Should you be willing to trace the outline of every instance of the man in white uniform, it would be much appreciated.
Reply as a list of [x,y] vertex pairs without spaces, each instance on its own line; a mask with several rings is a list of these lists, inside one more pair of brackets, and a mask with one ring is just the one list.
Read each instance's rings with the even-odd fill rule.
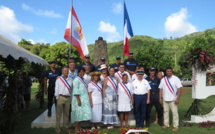
[[114,74],[114,77],[118,77],[116,78],[120,81],[118,81],[119,83],[122,82],[122,76],[123,74],[127,74],[128,76],[128,82],[131,82],[131,78],[130,74],[126,71],[125,70],[125,65],[121,63],[119,65],[119,71]]
[[173,116],[173,127],[172,131],[177,131],[179,126],[179,122],[178,107],[179,102],[181,94],[182,89],[182,85],[179,78],[174,75],[173,74],[173,70],[171,67],[167,67],[166,70],[166,76],[162,79],[160,85],[159,84],[160,92],[160,101],[161,105],[163,102],[164,112],[164,124],[163,128],[165,129],[169,127],[169,109],[171,109]]
[[134,95],[133,93],[134,101],[134,109],[135,113],[136,127],[140,127],[143,128],[144,126],[144,122],[146,115],[146,104],[149,104],[150,102],[150,92],[151,88],[147,80],[143,79],[144,72],[142,70],[138,70],[137,72],[138,76],[138,79],[135,79],[132,83],[132,84],[134,88]]
[[56,80],[55,87],[55,96],[57,101],[56,114],[56,134],[60,134],[60,122],[62,114],[63,112],[63,125],[66,130],[69,131],[69,113],[71,101],[71,96],[72,90],[71,92],[72,82],[72,78],[70,77],[68,77],[69,69],[68,67],[63,67],[62,70],[62,76],[61,76]]

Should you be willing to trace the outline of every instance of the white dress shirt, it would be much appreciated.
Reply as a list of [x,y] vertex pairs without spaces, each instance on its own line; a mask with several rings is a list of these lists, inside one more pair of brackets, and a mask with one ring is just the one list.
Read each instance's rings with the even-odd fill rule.
[[163,97],[164,101],[173,101],[177,98],[176,93],[177,92],[179,88],[183,87],[181,83],[179,78],[174,75],[173,75],[169,78],[168,78],[170,83],[171,83],[172,86],[174,90],[174,94],[171,93],[167,85],[166,84],[165,80],[164,79],[163,77],[161,81],[161,82],[159,86],[159,88],[163,90]]
[[[133,74],[132,77],[132,81],[133,81],[138,78],[138,76],[137,78],[138,74]],[[143,79],[144,77],[144,79],[148,77],[144,72]]]
[[132,83],[132,84],[134,88],[134,94],[138,95],[142,95],[147,94],[150,89],[151,91],[151,88],[147,80],[143,79],[140,81],[137,79],[135,79]]
[[122,73],[119,71],[115,73],[114,76],[115,78],[116,76],[119,81],[117,82],[121,83],[122,81],[122,76],[123,74],[127,74],[128,76],[128,82],[131,82],[131,78],[130,74],[126,71],[125,71]]
[[91,80],[91,77],[89,73],[89,75],[85,74],[84,73],[84,77],[83,77],[87,85],[88,85]]
[[[72,91],[71,90],[70,88],[70,93],[68,89],[61,80],[62,79],[58,78],[55,83],[55,96],[57,100],[59,96],[59,95],[70,96],[71,96]],[[71,87],[72,87],[72,78],[70,77],[66,77],[68,78],[65,78],[67,82],[68,82]]]

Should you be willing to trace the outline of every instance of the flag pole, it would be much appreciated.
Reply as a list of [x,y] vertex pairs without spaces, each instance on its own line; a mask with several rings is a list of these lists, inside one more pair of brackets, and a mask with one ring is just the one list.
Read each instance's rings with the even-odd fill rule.
[[71,12],[71,26],[70,31],[71,39],[70,37],[71,43],[69,46],[69,58],[71,56],[71,52],[72,38],[72,12],[73,4],[73,0],[71,0],[71,8],[70,6],[71,10],[70,8]]
[[124,27],[125,15],[124,11],[125,13],[125,0],[124,1],[123,6],[124,4],[123,8],[124,6],[123,11],[123,60],[125,60],[124,51],[124,42],[125,38]]

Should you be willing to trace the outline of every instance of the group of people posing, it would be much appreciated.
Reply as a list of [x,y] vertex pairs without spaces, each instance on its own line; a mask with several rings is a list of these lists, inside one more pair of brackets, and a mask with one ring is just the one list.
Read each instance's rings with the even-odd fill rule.
[[[128,60],[127,58],[122,64],[119,56],[116,57],[116,63],[110,66],[110,67],[105,64],[105,58],[101,58],[101,64],[96,67],[90,62],[90,57],[86,55],[83,63],[76,67],[75,59],[72,57],[69,58],[68,68],[67,65],[60,70],[55,68],[57,62],[53,61],[49,61],[50,69],[45,72],[44,86],[46,94],[48,92],[48,116],[52,116],[51,109],[54,99],[56,103],[56,133],[60,134],[60,120],[63,113],[63,121],[64,129],[69,130],[70,121],[75,124],[75,132],[77,133],[84,130],[81,127],[81,121],[90,121],[92,125],[92,129],[100,129],[99,123],[107,124],[107,129],[113,129],[115,124],[120,124],[120,127],[129,127],[128,121],[129,117],[129,113],[133,108],[136,122],[136,127],[143,128],[144,126],[144,121],[146,121],[145,125],[149,128],[150,122],[150,114],[152,106],[155,106],[157,120],[155,121],[165,129],[169,127],[169,109],[171,109],[173,116],[173,131],[177,131],[179,125],[178,112],[177,108],[180,98],[182,85],[178,77],[173,75],[173,69],[169,66],[165,71],[166,75],[165,78],[163,72],[159,72],[154,66],[149,69],[149,77],[144,72],[144,66],[139,66],[137,61],[133,59],[133,53],[130,51]],[[49,84],[47,89],[47,80],[49,80]],[[161,104],[163,104],[163,110],[161,105]]]

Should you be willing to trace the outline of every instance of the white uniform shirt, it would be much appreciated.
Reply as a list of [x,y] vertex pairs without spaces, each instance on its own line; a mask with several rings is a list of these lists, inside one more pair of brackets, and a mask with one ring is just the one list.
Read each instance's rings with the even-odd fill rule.
[[[133,74],[132,77],[132,81],[133,81],[138,78],[138,76],[137,78],[138,74]],[[143,79],[144,77],[144,79],[148,77],[144,72]]]
[[89,85],[89,83],[91,80],[91,76],[86,74],[84,74],[84,77],[83,77],[87,85],[88,83]]
[[[102,102],[102,93],[101,92],[103,91],[100,92],[99,90],[101,89],[98,89],[94,84],[93,86],[94,82],[92,85],[91,81],[88,85],[88,92],[92,92],[91,96],[92,94],[92,100],[93,104],[101,104]],[[101,82],[98,82],[97,84],[102,90],[102,85]]]
[[131,82],[131,78],[130,74],[126,71],[125,71],[122,73],[119,71],[115,73],[114,76],[115,78],[116,76],[119,81],[117,82],[121,83],[122,81],[122,76],[123,74],[127,74],[128,76],[128,82]]
[[173,95],[172,93],[171,93],[167,85],[166,84],[165,80],[164,79],[163,77],[159,86],[159,88],[163,90],[163,97],[164,101],[173,101],[177,98],[176,94],[175,94],[178,90],[178,89],[182,87],[182,85],[179,78],[174,75],[172,75],[169,79],[170,82],[173,88],[175,93]]
[[[68,89],[61,80],[62,79],[58,78],[55,83],[55,96],[57,100],[60,94],[66,96],[71,96],[72,91],[71,90],[70,88],[70,90],[71,92],[70,93]],[[72,87],[72,78],[71,77],[67,77],[66,80],[71,87]]]
[[147,94],[150,89],[151,91],[151,88],[147,80],[143,79],[142,79],[141,83],[138,79],[135,79],[132,83],[132,84],[134,88],[134,94],[140,95]]

